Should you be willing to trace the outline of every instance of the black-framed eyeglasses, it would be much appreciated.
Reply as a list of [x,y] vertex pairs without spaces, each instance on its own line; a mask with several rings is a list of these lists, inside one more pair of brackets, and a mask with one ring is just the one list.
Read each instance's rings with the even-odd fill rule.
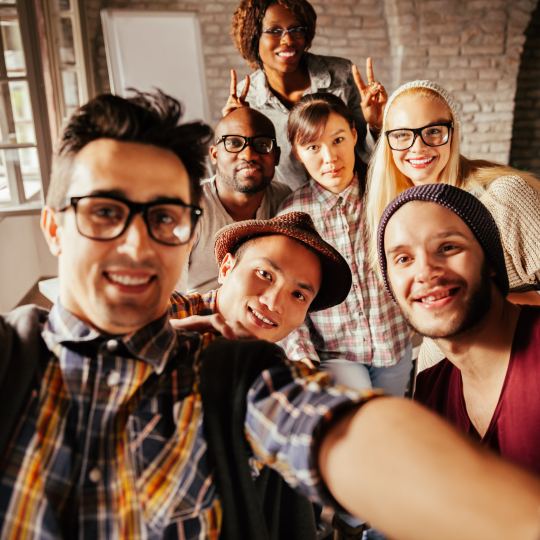
[[280,28],[274,28],[263,30],[262,29],[262,33],[266,34],[270,37],[276,39],[282,39],[288,33],[292,39],[295,40],[305,37],[308,28],[304,26],[299,26],[287,30]]
[[276,139],[271,137],[266,136],[246,137],[238,135],[225,135],[220,137],[216,141],[216,146],[222,142],[223,142],[226,151],[232,153],[239,153],[249,144],[258,154],[267,154],[271,153],[276,143]]
[[398,129],[386,131],[385,134],[390,148],[394,150],[407,150],[413,146],[417,137],[420,136],[425,145],[435,147],[445,145],[450,139],[450,133],[453,128],[453,122],[447,122],[445,123],[432,124],[416,129]]
[[94,240],[103,241],[113,240],[120,237],[127,229],[136,214],[140,214],[145,221],[150,237],[159,243],[170,246],[180,246],[188,243],[192,237],[197,223],[202,214],[202,209],[196,206],[186,204],[179,199],[169,198],[147,203],[137,203],[121,197],[94,195],[75,197],[64,200],[58,211],[63,212],[73,206],[76,216],[77,229],[81,235]]

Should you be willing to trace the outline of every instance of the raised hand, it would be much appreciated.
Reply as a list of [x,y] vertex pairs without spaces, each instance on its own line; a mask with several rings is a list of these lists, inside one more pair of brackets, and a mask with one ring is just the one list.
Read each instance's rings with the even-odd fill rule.
[[239,98],[237,95],[237,78],[235,70],[231,70],[231,78],[230,95],[227,102],[225,106],[222,110],[222,115],[224,117],[235,109],[245,107],[249,107],[249,103],[245,100],[249,90],[250,82],[249,74],[246,78],[246,83],[244,88]]
[[366,61],[366,68],[368,85],[366,86],[363,81],[358,69],[354,64],[352,67],[352,74],[359,91],[361,99],[361,106],[364,117],[370,128],[374,132],[378,134],[382,128],[384,111],[384,107],[388,100],[388,96],[386,90],[380,83],[375,81],[372,66],[372,60],[369,56]]
[[256,339],[256,336],[244,327],[240,322],[228,323],[221,314],[214,314],[203,316],[195,315],[187,317],[183,319],[169,319],[173,328],[189,331],[195,331],[201,333],[206,333],[208,332],[220,334],[227,339]]

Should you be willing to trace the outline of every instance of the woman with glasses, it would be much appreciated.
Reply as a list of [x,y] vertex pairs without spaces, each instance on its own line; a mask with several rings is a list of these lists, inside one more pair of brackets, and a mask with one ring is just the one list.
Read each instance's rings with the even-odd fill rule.
[[[242,0],[233,17],[231,34],[237,48],[250,67],[257,71],[236,86],[236,74],[232,71],[231,94],[223,112],[224,116],[237,107],[250,106],[260,111],[273,121],[277,134],[277,142],[282,152],[282,160],[277,168],[279,180],[289,185],[294,190],[309,179],[304,167],[291,156],[286,130],[290,109],[305,93],[326,92],[337,95],[347,104],[353,116],[359,139],[356,149],[359,164],[368,162],[370,154],[381,127],[383,110],[387,95],[381,84],[374,81],[371,59],[367,60],[367,76],[368,86],[365,86],[356,68],[347,59],[315,55],[307,52],[315,36],[316,14],[308,0]],[[365,167],[361,174],[365,175]]]
[[[442,87],[429,81],[414,81],[399,88],[388,101],[383,120],[382,135],[377,144],[369,167],[366,210],[367,225],[370,236],[370,258],[373,268],[378,269],[376,233],[380,218],[388,203],[404,190],[415,185],[443,182],[471,192],[489,209],[498,226],[504,250],[511,292],[509,299],[515,303],[540,304],[540,296],[537,292],[540,288],[540,182],[531,174],[503,165],[483,160],[469,160],[460,154],[461,119],[457,105],[451,95]],[[420,370],[428,367],[444,357],[432,340],[425,340],[420,357]]]

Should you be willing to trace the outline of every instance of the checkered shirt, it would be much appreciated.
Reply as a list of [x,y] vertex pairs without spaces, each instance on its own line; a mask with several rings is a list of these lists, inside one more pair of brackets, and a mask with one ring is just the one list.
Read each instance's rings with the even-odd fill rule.
[[317,362],[334,358],[346,359],[377,367],[389,367],[396,364],[404,354],[410,340],[409,329],[398,307],[391,301],[384,288],[379,283],[369,264],[367,253],[368,248],[363,229],[362,210],[362,201],[359,195],[359,183],[356,177],[348,188],[338,195],[323,188],[313,179],[288,197],[278,209],[278,215],[298,211],[310,214],[321,237],[338,250],[350,265],[353,277],[353,283],[350,293],[342,304],[326,310],[309,314],[304,323],[281,342],[291,360],[299,360],[306,357]]
[[[203,430],[203,413],[197,375],[202,340],[199,334],[177,332],[172,329],[167,315],[136,332],[123,336],[106,336],[90,328],[58,304],[53,307],[42,333],[51,354],[39,387],[33,394],[8,451],[0,478],[0,538],[25,540],[88,539],[147,539],[218,540],[222,519],[221,508]],[[306,377],[296,366],[284,365],[262,373],[249,391],[246,434],[256,459],[278,470],[290,484],[317,501],[329,496],[318,475],[315,449],[319,431],[335,410],[368,400],[378,394],[374,391],[356,392],[331,386],[324,373]]]

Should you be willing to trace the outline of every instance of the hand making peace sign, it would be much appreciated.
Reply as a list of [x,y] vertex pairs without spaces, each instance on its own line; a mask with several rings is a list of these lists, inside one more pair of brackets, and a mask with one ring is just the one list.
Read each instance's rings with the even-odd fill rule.
[[222,110],[222,115],[224,117],[235,109],[245,107],[249,107],[249,103],[245,101],[248,91],[249,91],[250,81],[249,74],[246,78],[246,83],[244,88],[239,98],[237,95],[237,78],[235,70],[231,70],[231,78],[230,95],[227,102],[225,106]]
[[352,74],[359,91],[361,99],[361,107],[366,123],[368,123],[372,131],[378,134],[382,128],[384,111],[385,105],[388,99],[387,93],[383,86],[378,82],[374,81],[372,65],[372,60],[369,56],[366,61],[366,67],[368,86],[364,85],[358,69],[354,64],[352,67]]

